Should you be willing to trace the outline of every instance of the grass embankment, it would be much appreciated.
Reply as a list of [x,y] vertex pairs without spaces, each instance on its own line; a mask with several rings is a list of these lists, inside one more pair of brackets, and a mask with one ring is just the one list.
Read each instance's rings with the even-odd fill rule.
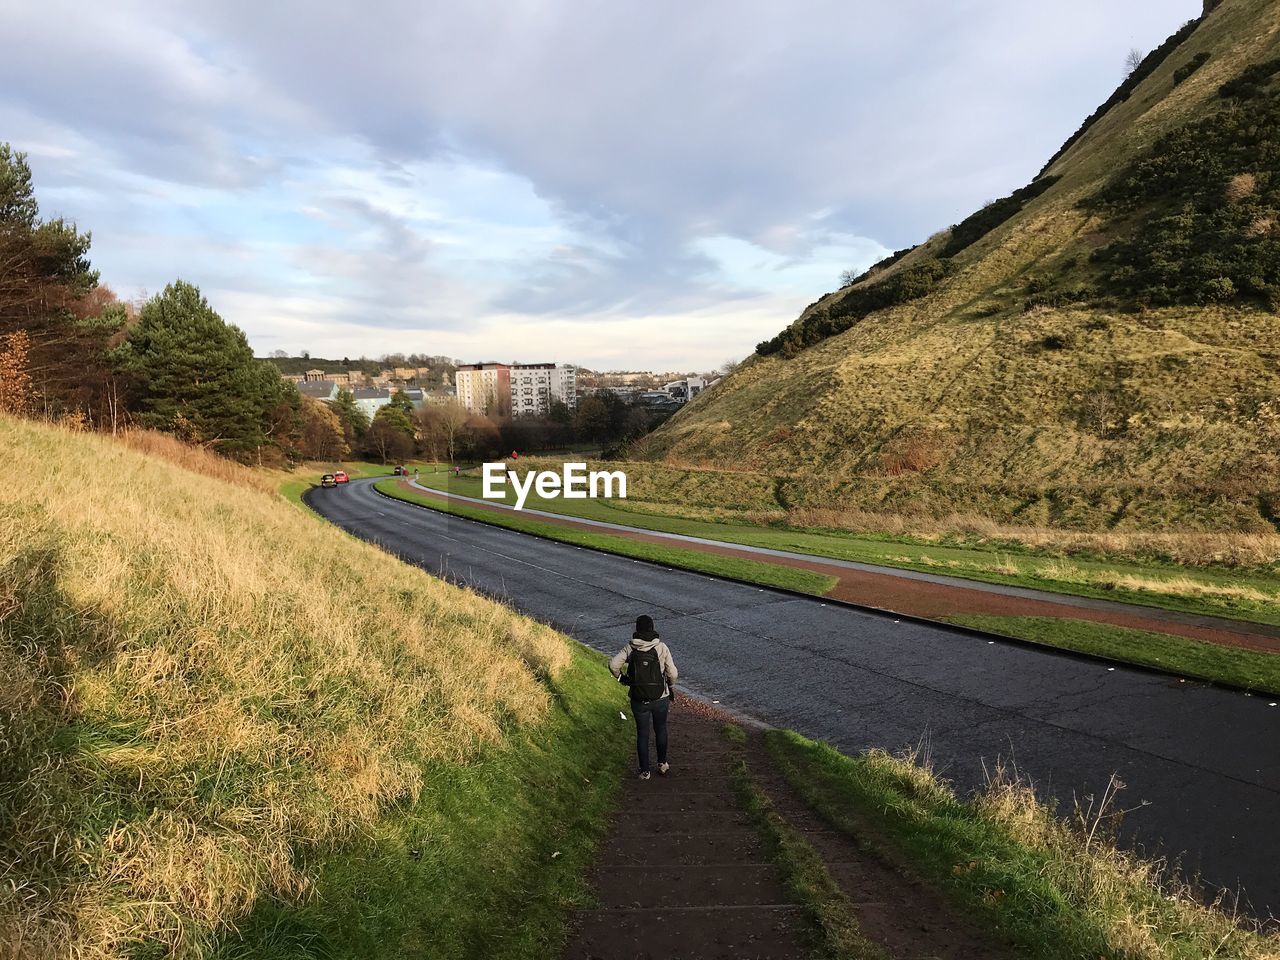
[[[904,520],[852,512],[776,509],[772,481],[762,475],[678,469],[641,464],[593,464],[593,468],[624,469],[628,475],[628,500],[543,498],[530,491],[525,507],[656,531],[977,580],[1263,623],[1280,625],[1280,538],[1255,535],[1091,535],[1078,532],[1009,527],[973,519],[929,530],[923,520],[914,534]],[[419,478],[424,485],[479,499],[483,488],[479,476],[441,473]],[[1160,554],[1221,560],[1217,566],[1178,564],[1159,559]],[[554,468],[554,464],[521,461],[519,470]],[[1106,557],[1108,550],[1121,551],[1141,559],[1126,561]],[[836,527],[843,522],[862,531],[819,528],[821,523]],[[501,487],[509,504],[516,499],[509,485]]]
[[148,456],[111,440],[0,417],[0,676],[0,956],[209,956],[238,924],[240,955],[393,956],[409,944],[431,942],[432,956],[516,956],[554,953],[565,905],[583,894],[577,881],[623,758],[625,739],[600,735],[616,720],[615,689],[568,638],[489,601],[431,578],[338,531],[307,522],[266,483],[189,450]]
[[449,501],[406,488],[397,480],[384,480],[374,484],[379,491],[400,500],[452,515],[570,544],[693,571],[822,596],[834,586],[835,578],[806,570],[758,561],[740,559],[687,549],[640,542],[620,536],[583,531],[549,522],[517,512],[497,511],[457,501]]
[[1094,622],[1050,618],[965,615],[948,617],[946,621],[1001,635],[1020,638],[1048,645],[1216,681],[1261,692],[1280,694],[1280,655],[1203,642],[1179,636],[1114,626]]
[[1121,851],[1105,838],[1107,824],[1092,819],[1078,828],[1054,817],[1029,788],[997,774],[992,784],[972,801],[959,800],[946,783],[911,758],[896,758],[875,750],[854,759],[791,732],[773,731],[766,735],[770,753],[794,788],[833,825],[908,867],[990,928],[1010,937],[1027,956],[1049,960],[1078,960],[1082,957],[1155,960],[1269,960],[1280,954],[1280,937],[1242,928],[1226,910],[1203,905],[1186,888],[1166,886],[1157,866]]
[[[554,704],[547,718],[534,729],[511,732],[505,745],[484,749],[466,764],[434,764],[423,771],[429,794],[375,824],[366,836],[319,864],[311,897],[300,903],[270,899],[260,904],[216,955],[225,960],[307,960],[311,958],[400,958],[405,956],[531,958],[555,955],[566,911],[589,902],[592,895],[585,878],[602,825],[609,815],[629,739],[618,727],[618,688],[597,656],[578,649],[572,664],[554,683]],[[602,752],[615,763],[602,766]]]

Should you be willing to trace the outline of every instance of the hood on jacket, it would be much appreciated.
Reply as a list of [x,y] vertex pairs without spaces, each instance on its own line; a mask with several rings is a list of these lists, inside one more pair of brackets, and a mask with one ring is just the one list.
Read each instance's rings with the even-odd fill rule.
[[639,637],[633,637],[630,641],[632,648],[641,651],[646,651],[655,648],[661,642],[659,637],[655,636],[651,639],[643,639]]

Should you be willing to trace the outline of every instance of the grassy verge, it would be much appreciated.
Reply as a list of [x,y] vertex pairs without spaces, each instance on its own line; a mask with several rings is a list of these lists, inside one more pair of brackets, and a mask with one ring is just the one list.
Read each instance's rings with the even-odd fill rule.
[[1026,956],[1048,960],[1078,960],[1082,957],[1157,960],[1266,960],[1280,951],[1280,938],[1241,927],[1227,911],[1199,903],[1187,890],[1164,885],[1156,868],[1102,839],[1105,823],[1091,834],[1054,818],[1027,787],[997,775],[985,792],[968,802],[959,800],[946,783],[910,758],[895,758],[876,750],[853,759],[789,731],[767,733],[768,749],[789,781],[816,810],[838,828],[858,837],[877,836],[919,876],[943,890],[963,909],[1020,946]]
[[[1173,635],[1131,629],[1079,620],[1047,618],[968,615],[947,617],[948,622],[1053,646],[1268,693],[1280,693],[1280,655],[1226,646]],[[406,501],[512,529],[629,556],[650,559],[673,566],[823,596],[833,587],[832,578],[779,565],[721,557],[692,550],[651,546],[616,536],[577,531],[518,513],[487,510],[459,502],[448,502],[403,488],[395,483],[380,482],[377,489]],[[583,501],[571,501],[577,509]]]
[[1262,652],[1199,641],[1184,637],[1119,627],[1087,621],[1052,618],[965,615],[948,617],[947,621],[986,631],[1030,640],[1058,647],[1102,656],[1120,661],[1145,665],[1267,693],[1280,693],[1280,654]]
[[616,714],[612,678],[568,638],[509,609],[440,581],[336,529],[302,517],[262,474],[224,466],[206,451],[131,444],[0,417],[0,733],[0,956],[115,958],[209,957],[238,929],[240,955],[398,955],[406,944],[423,943],[422,954],[540,956],[553,951],[564,907],[582,895],[575,883],[629,737],[604,736]]
[[618,689],[597,655],[578,648],[572,666],[557,680],[555,706],[539,728],[514,734],[503,747],[487,750],[465,766],[437,765],[425,772],[430,788],[419,801],[387,816],[357,843],[330,853],[318,865],[312,896],[301,904],[275,900],[263,902],[217,954],[225,960],[282,960],[392,958],[421,955],[446,960],[476,957],[533,958],[559,954],[568,910],[587,904],[592,894],[584,878],[613,802],[630,741],[618,728]]
[[[851,903],[831,875],[819,853],[775,811],[770,800],[753,781],[745,759],[737,758],[732,762],[731,775],[735,791],[763,839],[769,856],[781,868],[788,891],[803,908],[814,930],[818,956],[835,960],[889,960],[888,954],[862,934]],[[738,726],[726,725],[725,734],[731,743],[742,743],[743,732]]]
[[764,562],[727,557],[699,551],[640,542],[623,537],[577,530],[514,512],[488,510],[464,502],[449,501],[403,488],[397,480],[377,482],[376,489],[401,500],[445,513],[566,543],[703,573],[822,596],[835,585],[835,578],[802,569]]
[[[1280,625],[1280,583],[1274,570],[1256,570],[1100,559],[1084,553],[1067,557],[1056,551],[1037,551],[1006,540],[975,546],[932,542],[904,536],[848,533],[771,523],[745,522],[738,510],[707,518],[687,515],[706,511],[690,505],[674,505],[636,500],[587,500],[544,499],[531,492],[525,507],[576,517],[622,524],[636,528],[852,561],[947,575],[976,580],[1244,620]],[[439,473],[420,477],[422,484],[477,499],[482,495],[480,478]],[[515,497],[506,487],[508,503]]]

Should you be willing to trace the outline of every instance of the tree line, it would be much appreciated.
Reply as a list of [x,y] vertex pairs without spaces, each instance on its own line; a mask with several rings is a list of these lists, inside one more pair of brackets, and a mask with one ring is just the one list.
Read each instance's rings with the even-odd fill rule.
[[133,426],[160,430],[242,461],[276,465],[308,459],[337,461],[354,454],[389,461],[419,455],[445,461],[478,458],[512,450],[544,450],[582,442],[614,447],[647,433],[659,416],[607,393],[584,396],[573,410],[555,403],[544,417],[474,416],[454,402],[415,408],[407,394],[397,393],[370,419],[346,390],[329,403],[304,397],[273,361],[256,359],[243,332],[219,316],[197,286],[179,278],[142,303],[124,303],[101,280],[88,257],[92,236],[64,218],[42,218],[25,155],[0,142],[0,413],[43,418],[79,427],[113,432]]

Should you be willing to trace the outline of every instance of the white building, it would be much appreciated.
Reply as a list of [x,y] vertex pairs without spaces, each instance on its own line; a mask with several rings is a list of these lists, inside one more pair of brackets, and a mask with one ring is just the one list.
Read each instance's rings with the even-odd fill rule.
[[544,415],[549,412],[552,402],[559,401],[571,408],[576,407],[577,391],[577,372],[574,366],[554,363],[508,364],[487,362],[459,365],[455,375],[456,396],[459,403],[474,414],[505,416]]
[[705,378],[693,376],[668,383],[663,387],[664,391],[672,397],[682,402],[686,402],[696,396],[709,385]]
[[532,364],[515,364],[510,369],[511,412],[513,416],[544,415],[549,412],[552,402],[559,400],[571,409],[576,406],[577,392],[577,375],[574,366],[551,363],[536,363]]

